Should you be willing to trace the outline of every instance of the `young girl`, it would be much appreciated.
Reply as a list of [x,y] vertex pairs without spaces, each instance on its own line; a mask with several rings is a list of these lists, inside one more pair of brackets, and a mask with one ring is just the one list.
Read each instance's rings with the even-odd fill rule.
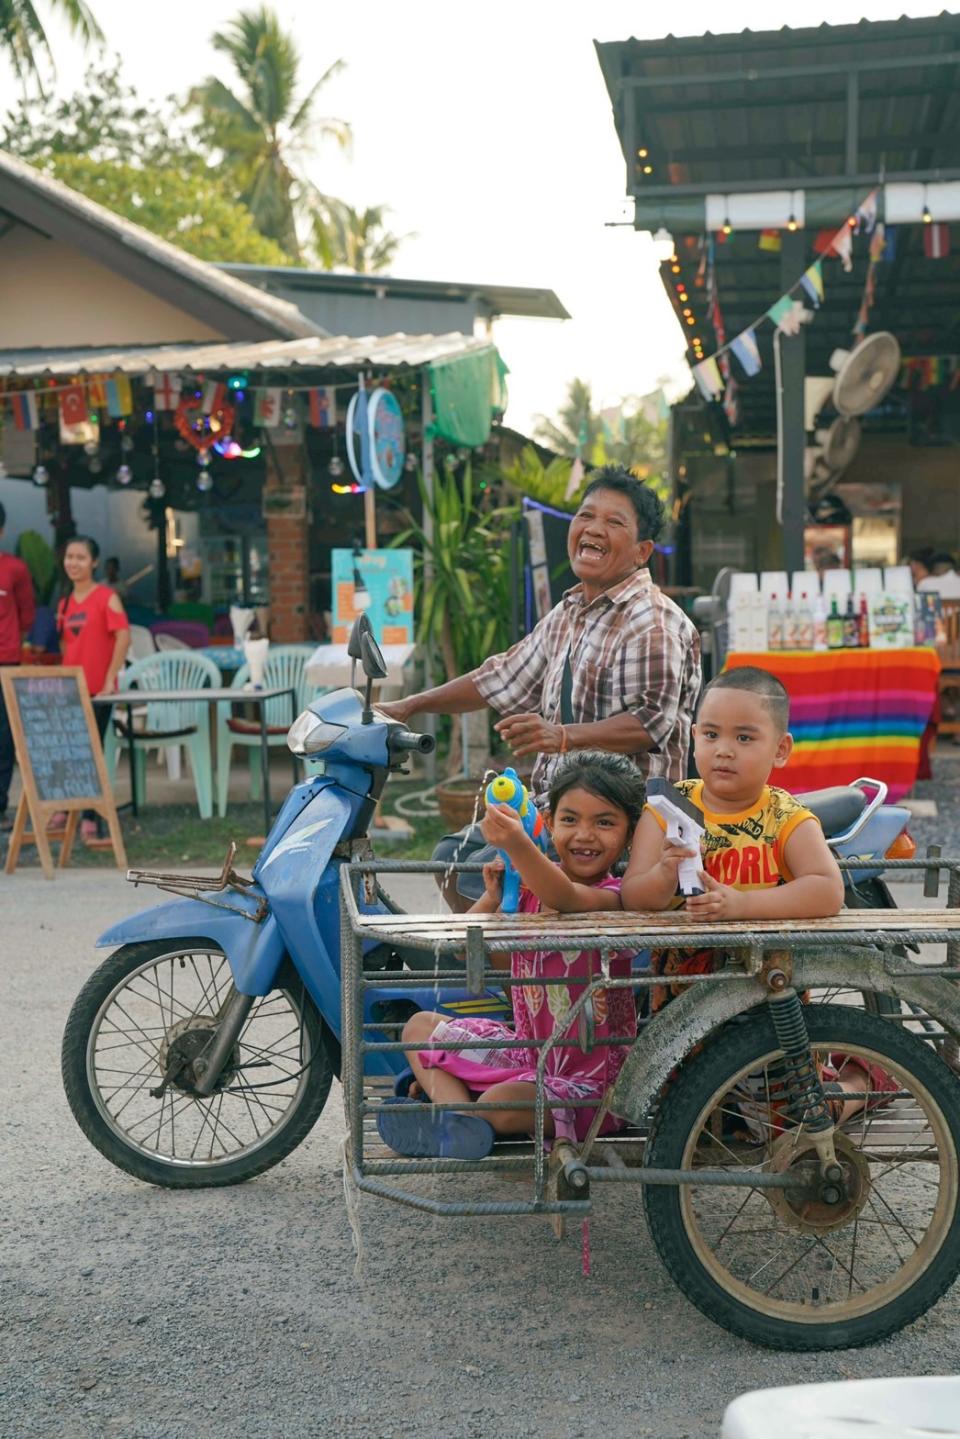
[[[412,1070],[407,1093],[389,1101],[377,1116],[380,1135],[394,1150],[407,1156],[479,1158],[489,1152],[497,1136],[532,1132],[538,1048],[449,1050],[445,1046],[458,1041],[549,1040],[583,990],[583,982],[600,973],[600,952],[595,950],[576,953],[529,951],[491,955],[491,963],[530,983],[511,987],[514,1027],[483,1018],[451,1020],[437,1013],[418,1012],[402,1031]],[[527,836],[515,811],[504,806],[489,806],[482,825],[485,839],[506,853],[521,874],[520,913],[573,913],[620,908],[620,881],[610,872],[626,849],[643,807],[643,778],[626,756],[584,752],[574,755],[558,773],[549,794],[547,821],[559,861],[545,857]],[[545,1073],[546,1099],[557,1107],[547,1111],[545,1133],[571,1139],[585,1138],[601,1099],[618,1074],[637,1032],[633,992],[597,990],[592,997],[596,1039],[621,1039],[623,1044],[594,1046],[586,1055],[577,1044],[550,1050]],[[525,1108],[485,1111],[483,1115],[409,1108],[409,1101],[426,1097],[437,1103],[524,1103]],[[501,861],[484,866],[485,893],[470,912],[491,913],[500,911]],[[610,962],[611,978],[625,977],[630,971],[630,956],[614,955]],[[569,978],[571,984],[546,986],[535,983],[539,977]],[[621,1121],[608,1114],[599,1128],[601,1133],[620,1127]],[[593,1108],[565,1107],[580,1100],[595,1100]],[[576,1020],[562,1038],[577,1041]]]

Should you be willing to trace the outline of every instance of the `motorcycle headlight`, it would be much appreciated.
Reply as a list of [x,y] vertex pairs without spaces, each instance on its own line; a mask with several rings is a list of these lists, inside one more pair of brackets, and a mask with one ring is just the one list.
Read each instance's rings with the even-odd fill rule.
[[307,709],[300,714],[289,729],[287,739],[288,747],[293,754],[300,756],[315,755],[328,749],[343,735],[347,732],[347,727],[324,721],[311,710]]

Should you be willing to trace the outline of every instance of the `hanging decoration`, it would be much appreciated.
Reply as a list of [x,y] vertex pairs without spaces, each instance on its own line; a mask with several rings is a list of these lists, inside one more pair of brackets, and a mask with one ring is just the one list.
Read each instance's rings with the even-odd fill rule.
[[279,425],[281,418],[281,389],[276,387],[256,389],[254,400],[254,424],[261,427],[274,428]]
[[313,387],[308,390],[308,396],[310,423],[314,428],[335,428],[337,423],[336,400],[336,390],[331,387]]
[[758,242],[758,248],[763,251],[770,253],[780,253],[782,248],[782,239],[779,229],[765,229],[760,231]]
[[822,271],[822,260],[816,260],[802,275],[799,283],[811,301],[815,309],[820,307],[824,297],[824,289]]
[[103,387],[107,412],[110,417],[118,419],[131,415],[133,411],[132,389],[129,377],[122,374],[117,374],[105,381]]
[[73,426],[80,425],[88,421],[89,417],[85,390],[83,384],[73,383],[63,388],[60,392],[59,406],[61,420],[65,426]]
[[948,224],[942,223],[930,223],[924,226],[923,235],[924,255],[929,259],[944,259],[950,254],[950,228]]
[[154,375],[154,409],[161,411],[175,411],[180,403],[182,387],[182,381],[180,375],[172,372],[161,372]]
[[28,391],[21,393],[14,393],[10,396],[12,407],[15,428],[19,431],[29,431],[36,430],[39,425],[39,416],[36,396]]
[[203,395],[192,394],[182,398],[174,415],[174,425],[181,437],[199,452],[208,450],[217,440],[231,435],[235,421],[235,409],[224,400],[217,409],[207,414],[202,411]]
[[758,373],[762,366],[754,329],[749,327],[731,342],[731,348],[747,376],[751,377]]

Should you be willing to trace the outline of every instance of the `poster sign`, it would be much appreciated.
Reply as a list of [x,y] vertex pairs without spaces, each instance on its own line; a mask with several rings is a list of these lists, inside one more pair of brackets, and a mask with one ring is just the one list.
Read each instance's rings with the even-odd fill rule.
[[381,645],[412,645],[414,641],[413,586],[413,551],[408,549],[334,549],[332,553],[333,641],[345,644],[352,624],[359,614],[366,611],[377,640]]

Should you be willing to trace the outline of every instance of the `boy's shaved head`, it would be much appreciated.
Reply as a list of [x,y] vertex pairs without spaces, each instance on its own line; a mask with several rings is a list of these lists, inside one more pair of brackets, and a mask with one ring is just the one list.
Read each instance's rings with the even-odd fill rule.
[[708,684],[701,695],[699,708],[711,691],[719,689],[734,689],[751,693],[763,702],[780,735],[786,733],[789,726],[789,695],[781,681],[773,675],[757,667],[745,666],[722,673]]

